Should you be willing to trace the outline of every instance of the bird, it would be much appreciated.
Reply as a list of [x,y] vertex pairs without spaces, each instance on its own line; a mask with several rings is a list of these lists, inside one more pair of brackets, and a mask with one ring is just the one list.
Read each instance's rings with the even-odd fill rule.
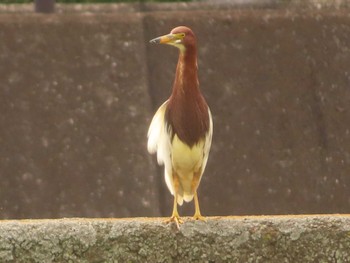
[[169,98],[159,107],[151,121],[147,135],[148,139],[147,146],[148,152],[152,154],[157,154],[157,160],[159,165],[164,165],[164,175],[166,184],[170,192],[174,197],[173,210],[170,218],[166,222],[175,222],[178,228],[183,222],[178,213],[177,205],[181,206],[184,202],[191,202],[194,198],[195,210],[193,219],[198,220],[206,220],[201,214],[198,198],[197,191],[199,185],[207,163],[212,142],[213,124],[211,112],[206,101],[199,88],[197,57],[197,45],[196,36],[190,28],[185,26],[179,26],[172,29],[170,33],[150,40],[150,43],[159,44],[166,44],[178,48],[179,52],[178,60],[171,94]]

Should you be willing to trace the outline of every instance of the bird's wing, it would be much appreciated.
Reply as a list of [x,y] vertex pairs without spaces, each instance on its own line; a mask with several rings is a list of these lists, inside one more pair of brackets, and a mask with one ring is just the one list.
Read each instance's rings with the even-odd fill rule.
[[165,114],[168,103],[168,100],[162,104],[157,111],[152,120],[148,132],[148,142],[147,146],[149,153],[153,154],[157,152],[157,160],[160,165],[164,164],[165,172],[164,170],[165,180],[167,185],[171,193],[174,194],[173,184],[172,177],[171,149],[171,143],[172,131],[170,126],[166,124],[165,118]]
[[167,100],[160,106],[152,119],[148,132],[147,136],[148,138],[148,142],[147,146],[148,152],[152,154],[156,152],[159,146],[161,135],[164,130],[165,122],[165,113],[168,102],[168,100]]
[[209,124],[209,129],[206,135],[205,140],[203,155],[203,161],[201,169],[202,169],[201,174],[203,174],[208,160],[210,148],[211,147],[213,131],[213,124],[211,112],[208,106]]

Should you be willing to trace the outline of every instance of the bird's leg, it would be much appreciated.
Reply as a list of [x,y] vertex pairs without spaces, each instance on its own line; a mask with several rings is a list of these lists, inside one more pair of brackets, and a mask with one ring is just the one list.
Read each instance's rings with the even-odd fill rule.
[[197,171],[199,172],[194,173],[193,179],[192,182],[192,190],[194,193],[195,211],[195,215],[194,213],[193,219],[197,220],[201,220],[204,221],[205,219],[201,214],[199,204],[197,192],[197,187],[198,187],[201,175],[201,170]]
[[177,206],[177,196],[175,192],[174,196],[174,200],[173,209],[172,215],[168,221],[169,222],[175,222],[176,224],[178,229],[180,228],[180,224],[184,223],[183,222],[180,217],[178,213]]
[[205,221],[205,217],[202,216],[200,210],[198,198],[197,193],[197,191],[195,191],[194,199],[195,205],[195,213],[193,217],[193,219],[198,220],[200,220]]
[[177,201],[178,183],[179,183],[177,178],[174,175],[174,200],[172,216],[167,220],[166,221],[167,223],[171,222],[175,222],[177,226],[178,230],[180,227],[178,226],[184,222],[180,219],[180,217],[177,208]]

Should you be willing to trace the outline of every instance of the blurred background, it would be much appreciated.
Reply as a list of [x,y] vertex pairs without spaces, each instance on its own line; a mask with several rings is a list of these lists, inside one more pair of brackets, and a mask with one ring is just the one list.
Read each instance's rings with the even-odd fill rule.
[[[179,51],[168,46],[155,46],[148,43],[150,39],[168,33],[174,26],[187,25],[196,33],[199,47],[198,52],[199,76],[201,88],[211,108],[214,121],[214,137],[208,164],[199,189],[199,197],[203,215],[299,214],[304,213],[350,213],[350,30],[349,1],[267,1],[202,1],[163,3],[152,1],[133,2],[100,1],[0,0],[0,218],[121,217],[150,216],[170,216],[172,208],[172,197],[166,187],[163,176],[163,168],[157,166],[156,157],[148,154],[146,148],[148,126],[155,111],[170,94]],[[194,211],[192,202],[181,207],[180,215],[192,215]]]

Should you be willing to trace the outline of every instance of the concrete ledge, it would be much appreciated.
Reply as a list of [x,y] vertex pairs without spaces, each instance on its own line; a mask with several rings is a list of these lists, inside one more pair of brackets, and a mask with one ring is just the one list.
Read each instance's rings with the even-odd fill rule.
[[0,222],[0,262],[7,262],[350,262],[350,215],[303,215],[300,216],[230,217],[209,217],[206,222],[198,222],[187,219],[179,231],[172,225],[165,224],[163,218],[108,219],[78,219],[42,220],[24,220],[4,221]]
[[[142,2],[138,3],[92,4],[63,4],[57,3],[55,6],[55,13],[62,13],[123,13],[147,12],[166,11],[182,11],[205,10],[225,10],[234,8],[275,9],[283,8],[310,9],[314,10],[325,9],[329,9],[350,8],[350,0],[207,0],[209,1],[193,2],[167,3],[146,3]],[[0,4],[0,13],[29,13],[34,12],[34,4]]]

